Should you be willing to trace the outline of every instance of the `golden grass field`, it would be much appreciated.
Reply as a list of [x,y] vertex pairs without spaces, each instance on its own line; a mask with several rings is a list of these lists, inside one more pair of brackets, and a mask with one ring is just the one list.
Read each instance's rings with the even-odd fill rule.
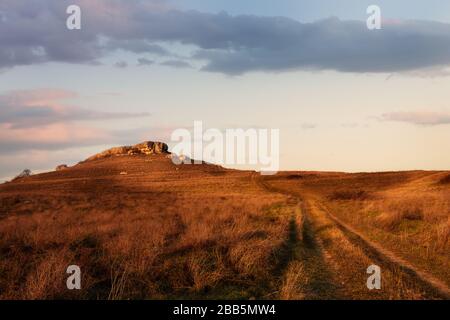
[[[450,282],[450,172],[400,172],[356,174],[309,172],[283,172],[273,176],[264,176],[248,171],[228,170],[209,164],[175,166],[166,155],[112,157],[81,163],[66,170],[36,175],[0,185],[0,299],[336,299],[447,299]],[[73,264],[79,265],[82,272],[82,290],[66,289],[66,267]],[[380,265],[382,272],[382,290],[367,290],[367,267],[372,264]]]

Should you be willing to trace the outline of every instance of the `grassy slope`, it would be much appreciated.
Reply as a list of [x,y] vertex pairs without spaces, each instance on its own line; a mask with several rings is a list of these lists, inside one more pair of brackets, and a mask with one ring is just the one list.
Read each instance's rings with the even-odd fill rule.
[[[401,273],[390,271],[384,274],[386,288],[380,292],[368,291],[365,285],[365,269],[373,260],[326,217],[323,210],[329,210],[368,236],[448,282],[449,259],[448,254],[449,183],[445,183],[447,173],[416,172],[372,174],[286,173],[263,179],[250,172],[227,170],[210,165],[176,167],[163,155],[118,157],[83,163],[67,170],[42,174],[0,186],[0,298],[73,298],[96,299],[232,298],[331,299],[431,298]],[[82,291],[68,291],[65,286],[65,268],[71,264],[80,265],[83,274]],[[421,210],[404,210],[405,203]],[[291,193],[278,193],[279,188]]]
[[[176,167],[162,155],[151,156],[119,157],[85,163],[64,171],[47,173],[0,186],[0,298],[147,298],[214,297],[241,298],[261,297],[270,292],[271,266],[285,240],[289,216],[268,214],[267,210],[277,203],[285,201],[284,197],[268,193],[252,184],[249,172],[226,171],[210,165]],[[65,287],[65,268],[71,264],[79,265],[83,273],[83,291],[68,291]]]

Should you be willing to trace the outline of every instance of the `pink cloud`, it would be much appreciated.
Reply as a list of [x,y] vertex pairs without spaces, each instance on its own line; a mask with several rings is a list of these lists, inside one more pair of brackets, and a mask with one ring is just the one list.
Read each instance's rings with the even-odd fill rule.
[[12,143],[22,143],[26,142],[32,144],[64,144],[68,143],[77,144],[88,144],[92,142],[101,142],[106,140],[111,137],[108,133],[102,130],[91,127],[65,123],[56,123],[45,126],[30,128],[11,128],[11,125],[7,124],[0,124],[0,141]]
[[60,103],[61,101],[75,98],[79,95],[76,93],[71,91],[60,89],[37,89],[33,90],[19,90],[11,91],[4,95],[0,95],[0,101],[4,106],[2,107],[15,106],[21,106],[25,108],[40,107],[45,106],[57,112],[62,112],[69,107],[65,106]]
[[119,138],[114,132],[87,125],[88,121],[94,120],[101,121],[148,116],[148,113],[117,113],[101,112],[67,104],[67,100],[78,97],[77,93],[71,91],[58,89],[38,89],[34,90],[24,90],[8,92],[0,96],[0,152],[13,152],[21,150],[58,150],[79,146],[85,146],[112,143]]
[[57,100],[64,100],[76,97],[79,95],[72,91],[62,89],[42,88],[44,89],[26,90],[16,90],[8,92],[8,94],[3,96],[5,100],[10,101],[10,103],[32,105],[43,104]]
[[102,112],[80,107],[67,104],[66,100],[75,98],[79,95],[75,92],[58,89],[36,89],[34,90],[25,90],[8,92],[0,96],[0,124],[10,124],[12,128],[34,127],[45,126],[55,123],[80,121],[99,120],[118,119],[140,117],[150,115],[147,113],[118,113]]

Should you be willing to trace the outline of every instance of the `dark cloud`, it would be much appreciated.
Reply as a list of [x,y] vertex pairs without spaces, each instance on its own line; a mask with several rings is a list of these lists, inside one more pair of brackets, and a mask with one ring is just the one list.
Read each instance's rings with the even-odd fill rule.
[[150,43],[145,40],[141,40],[135,39],[132,40],[128,39],[124,40],[120,40],[110,39],[105,47],[106,50],[110,49],[111,50],[115,50],[119,49],[128,51],[139,54],[140,53],[146,53],[153,54],[161,56],[169,56],[172,54],[168,50],[163,47],[159,45]]
[[180,60],[169,60],[163,62],[159,64],[161,65],[168,66],[176,68],[192,68],[192,66],[190,63]]
[[[302,23],[292,19],[280,17],[263,17],[247,15],[232,16],[225,13],[213,14],[190,11],[170,10],[165,1],[115,0],[71,0],[51,1],[1,0],[0,9],[3,13],[0,23],[0,68],[54,61],[73,63],[95,63],[113,50],[124,50],[138,54],[147,53],[162,56],[171,55],[168,51],[157,43],[178,43],[195,46],[198,50],[191,58],[204,61],[202,70],[235,75],[253,71],[264,71],[275,72],[291,70],[334,70],[346,72],[388,72],[409,71],[427,68],[439,69],[450,64],[450,24],[427,21],[385,21],[382,30],[368,30],[364,21],[341,21],[337,17],[311,23]],[[75,3],[82,7],[82,30],[70,31],[65,28],[65,7]]]
[[429,112],[423,111],[425,112],[397,112],[387,113],[382,115],[381,119],[385,121],[392,121],[409,123],[417,125],[431,126],[434,125],[450,124],[450,113],[436,112]]
[[138,65],[141,66],[146,66],[151,65],[155,62],[146,58],[140,58],[136,61],[138,61]]

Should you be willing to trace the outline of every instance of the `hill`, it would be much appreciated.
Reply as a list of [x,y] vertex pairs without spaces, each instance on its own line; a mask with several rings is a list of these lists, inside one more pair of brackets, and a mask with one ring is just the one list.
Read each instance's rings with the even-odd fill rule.
[[[263,177],[251,171],[228,170],[211,164],[191,165],[174,165],[163,147],[159,152],[135,152],[93,157],[72,167],[57,171],[22,178],[0,186],[0,299],[173,299],[177,298],[272,299],[420,299],[447,298],[449,283],[450,184],[446,183],[450,172],[403,172],[360,174],[309,172],[283,172],[271,177]],[[82,290],[66,290],[66,267],[74,264],[80,266],[82,273]],[[382,290],[367,290],[367,267],[374,263],[382,267]]]

